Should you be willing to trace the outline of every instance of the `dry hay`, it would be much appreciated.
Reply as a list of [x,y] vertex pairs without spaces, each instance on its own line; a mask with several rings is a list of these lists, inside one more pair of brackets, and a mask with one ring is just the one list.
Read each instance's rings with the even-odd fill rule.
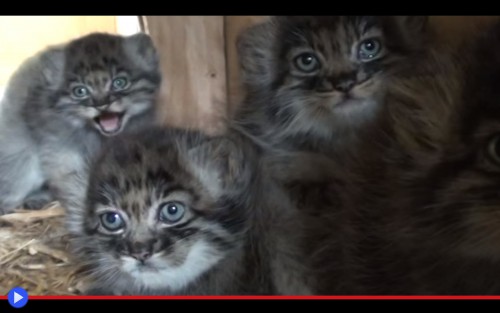
[[82,288],[81,277],[77,266],[71,263],[68,244],[69,237],[64,226],[64,210],[56,202],[41,210],[33,211],[21,210],[11,214],[0,216],[0,294],[6,295],[12,287],[18,286],[24,288],[31,295],[71,295],[80,293]]

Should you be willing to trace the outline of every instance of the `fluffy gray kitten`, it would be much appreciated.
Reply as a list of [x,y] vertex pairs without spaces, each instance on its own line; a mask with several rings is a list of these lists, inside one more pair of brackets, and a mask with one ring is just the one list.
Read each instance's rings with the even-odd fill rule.
[[95,155],[103,142],[109,138],[125,131],[132,131],[147,125],[154,121],[154,100],[161,81],[157,52],[150,38],[145,33],[126,37],[100,33],[93,33],[63,45],[50,47],[29,59],[20,67],[10,80],[1,104],[0,129],[0,214],[7,213],[18,207],[39,208],[55,198],[64,197],[68,177],[84,168],[86,160]]
[[351,144],[364,133],[370,133],[370,124],[375,122],[380,114],[387,76],[410,57],[422,51],[428,38],[427,17],[423,16],[276,16],[266,22],[247,29],[240,35],[237,44],[246,97],[236,117],[237,123],[274,148],[309,150],[330,154]]
[[[88,294],[157,294],[161,295],[182,294],[194,295],[243,294],[310,294],[295,239],[301,234],[299,221],[283,193],[267,176],[254,145],[236,132],[223,136],[209,137],[193,130],[168,129],[150,129],[131,136],[121,136],[105,148],[100,158],[93,164],[89,182],[86,201],[79,210],[71,210],[69,217],[73,239],[72,243],[77,261],[83,264],[93,282]],[[264,197],[271,192],[274,197]]]

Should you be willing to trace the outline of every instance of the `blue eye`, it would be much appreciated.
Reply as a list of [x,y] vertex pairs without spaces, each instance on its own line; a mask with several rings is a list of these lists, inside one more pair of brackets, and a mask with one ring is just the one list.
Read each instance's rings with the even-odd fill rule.
[[120,78],[115,78],[112,82],[112,88],[115,90],[122,90],[126,88],[128,84],[128,80],[127,79],[123,77],[118,77]]
[[376,58],[380,53],[382,50],[382,45],[380,41],[376,39],[366,39],[359,44],[358,53],[359,58],[363,61],[369,61]]
[[184,217],[185,211],[185,207],[182,203],[178,202],[169,202],[162,204],[160,207],[159,217],[160,221],[167,223],[175,223],[179,221]]
[[310,73],[315,71],[320,68],[320,63],[316,55],[312,53],[308,52],[309,53],[303,53],[299,55],[294,59],[294,63],[297,69],[305,73]]
[[100,220],[103,227],[107,230],[113,232],[115,232],[124,228],[125,224],[123,219],[119,213],[113,212],[108,212],[100,215]]
[[72,89],[72,94],[77,98],[81,99],[86,98],[88,97],[90,93],[88,89],[84,86],[77,86]]

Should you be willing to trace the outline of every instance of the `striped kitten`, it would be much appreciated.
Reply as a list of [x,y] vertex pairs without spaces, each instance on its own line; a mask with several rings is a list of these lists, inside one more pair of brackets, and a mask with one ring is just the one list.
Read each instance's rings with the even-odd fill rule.
[[58,46],[50,47],[29,59],[20,67],[10,80],[1,104],[0,129],[0,214],[9,212],[21,206],[28,208],[39,208],[54,198],[64,197],[68,176],[83,169],[88,158],[92,158],[98,151],[102,142],[120,133],[131,131],[149,124],[154,120],[154,101],[161,78],[156,50],[149,36],[142,34],[125,37],[108,34],[94,33]]
[[421,52],[427,39],[427,17],[419,16],[276,16],[266,22],[247,29],[240,35],[237,45],[246,97],[236,117],[237,121],[252,133],[274,148],[284,148],[288,150],[306,150],[329,154],[350,146],[380,114],[381,103],[388,74],[398,66],[406,63],[409,57]]
[[387,117],[384,101],[386,87],[391,76],[405,68],[410,67],[424,52],[431,34],[427,26],[427,16],[277,16],[262,24],[254,26],[243,32],[237,44],[246,96],[233,121],[266,147],[266,154],[271,160],[271,173],[285,185],[296,206],[307,212],[330,211],[336,204],[337,200],[330,190],[330,180],[325,173],[330,161],[346,166],[370,169],[370,164],[352,162],[352,154],[369,154],[378,149],[379,138],[372,138],[379,122]]
[[495,26],[450,53],[431,53],[420,61],[415,69],[398,75],[389,87],[387,102],[390,120],[380,138],[390,137],[382,141],[386,148],[375,154],[359,154],[352,157],[378,164],[369,171],[356,171],[349,166],[333,171],[336,181],[332,180],[331,193],[338,201],[329,213],[325,211],[311,232],[315,236],[310,239],[314,268],[320,269],[318,294],[348,294],[498,295],[500,291],[500,250],[498,244],[500,237],[500,218],[500,107],[499,103],[500,59],[496,48],[500,46],[500,22]]
[[[258,152],[246,139],[235,133],[222,137],[208,137],[197,132],[177,129],[151,129],[133,136],[121,137],[109,144],[92,169],[86,204],[79,210],[72,210],[69,219],[74,240],[73,246],[77,260],[83,264],[93,282],[87,294],[213,294],[309,294],[294,244],[301,231],[293,209],[287,204],[287,200],[265,175],[258,160]],[[270,191],[273,197],[264,197]]]

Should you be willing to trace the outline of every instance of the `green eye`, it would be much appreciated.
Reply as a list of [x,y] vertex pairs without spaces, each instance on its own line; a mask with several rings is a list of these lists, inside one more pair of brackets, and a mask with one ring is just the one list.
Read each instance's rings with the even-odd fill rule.
[[160,221],[171,224],[171,223],[175,223],[179,221],[184,217],[185,211],[185,207],[182,203],[178,202],[169,202],[162,204],[160,207],[159,217]]
[[103,227],[107,230],[111,232],[115,232],[120,230],[125,227],[125,223],[123,219],[119,213],[113,212],[107,212],[100,215],[100,221]]
[[376,39],[366,39],[359,44],[358,53],[359,59],[363,61],[369,61],[376,58],[380,53],[382,50],[382,45],[380,41]]
[[297,69],[305,73],[310,73],[315,71],[320,68],[320,63],[316,55],[312,53],[308,52],[309,53],[303,53],[299,55],[294,59],[294,63]]
[[122,90],[126,88],[128,84],[128,80],[127,79],[123,77],[118,77],[120,78],[115,78],[112,82],[112,88],[115,90]]
[[77,98],[81,99],[86,98],[88,97],[90,93],[88,89],[84,86],[77,86],[72,89],[72,94]]

